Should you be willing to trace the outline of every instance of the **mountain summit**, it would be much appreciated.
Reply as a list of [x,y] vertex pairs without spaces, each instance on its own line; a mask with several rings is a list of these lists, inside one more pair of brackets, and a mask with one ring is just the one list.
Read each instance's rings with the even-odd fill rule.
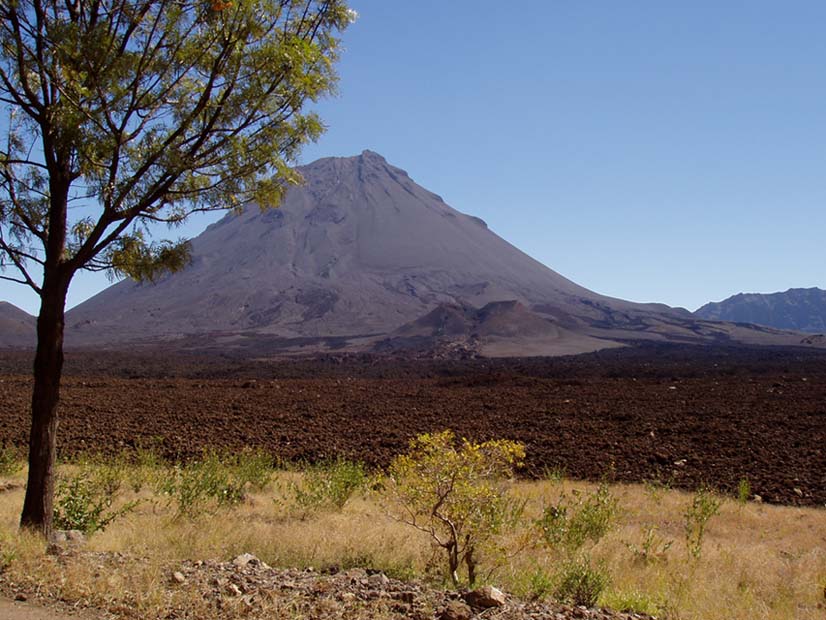
[[[687,312],[656,304],[636,304],[600,295],[581,287],[533,259],[492,232],[481,219],[458,212],[375,152],[365,151],[360,156],[322,159],[299,168],[305,183],[288,191],[279,209],[248,208],[239,214],[230,213],[192,240],[192,265],[151,285],[124,280],[70,311],[67,316],[67,341],[71,344],[107,344],[139,340],[177,340],[208,335],[231,347],[240,340],[252,342],[338,338],[369,340],[391,333],[441,307],[481,308],[494,302],[515,301],[523,311],[509,313],[510,320],[524,320],[532,327],[510,331],[535,338],[539,324],[548,326],[547,343],[566,341],[559,351],[576,352],[615,345],[614,339],[707,339]],[[719,328],[708,328],[716,339]],[[553,353],[553,344],[541,352]]]

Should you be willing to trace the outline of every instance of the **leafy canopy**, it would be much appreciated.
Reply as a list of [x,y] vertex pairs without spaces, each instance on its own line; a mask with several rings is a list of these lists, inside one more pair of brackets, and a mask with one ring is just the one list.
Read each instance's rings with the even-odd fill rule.
[[316,114],[302,112],[303,105],[335,90],[336,77],[333,66],[339,51],[337,35],[355,16],[341,0],[0,0],[0,274],[16,267],[19,277],[1,276],[41,290],[31,271],[33,264],[71,274],[79,269],[110,270],[139,279],[153,279],[161,270],[180,268],[188,258],[188,245],[182,241],[149,242],[150,227],[155,221],[177,226],[193,212],[242,207],[254,201],[263,206],[276,204],[287,185],[300,179],[288,166],[304,143],[319,136],[324,128]]
[[398,519],[428,534],[446,553],[450,577],[454,583],[459,583],[458,570],[461,563],[466,565],[469,584],[474,584],[480,547],[518,517],[523,506],[508,495],[505,483],[525,459],[524,445],[508,440],[494,440],[476,443],[463,439],[458,443],[451,430],[434,434],[423,434],[412,440],[408,453],[395,458],[389,468],[389,490],[398,508]]

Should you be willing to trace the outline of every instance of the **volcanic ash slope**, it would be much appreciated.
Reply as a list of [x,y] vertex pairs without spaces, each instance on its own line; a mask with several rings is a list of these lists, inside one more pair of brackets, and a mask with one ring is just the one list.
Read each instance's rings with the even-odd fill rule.
[[[188,336],[231,344],[233,334],[273,343],[297,338],[385,336],[443,306],[482,308],[493,302],[519,302],[519,311],[509,313],[509,320],[525,321],[524,328],[512,330],[521,342],[509,347],[507,333],[492,335],[497,344],[490,351],[508,355],[553,353],[553,346],[534,347],[536,341],[566,343],[558,352],[571,353],[609,346],[619,339],[671,339],[701,341],[717,338],[725,329],[701,327],[687,312],[656,304],[638,304],[601,296],[578,285],[537,262],[489,230],[483,221],[456,211],[375,152],[366,151],[356,157],[322,159],[299,169],[307,183],[289,191],[279,209],[248,208],[240,214],[229,214],[193,240],[193,262],[188,268],[150,285],[123,280],[72,310],[67,317],[67,341],[76,345],[115,344],[140,340],[173,340]],[[548,332],[537,336],[537,327],[548,325]]]

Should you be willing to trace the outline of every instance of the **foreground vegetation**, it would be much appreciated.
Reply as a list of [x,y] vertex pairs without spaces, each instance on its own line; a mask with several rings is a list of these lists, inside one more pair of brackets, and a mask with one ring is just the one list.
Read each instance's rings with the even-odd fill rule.
[[89,537],[82,553],[68,556],[48,555],[40,539],[18,531],[18,513],[23,494],[24,473],[9,456],[0,456],[0,561],[3,580],[48,597],[139,617],[169,616],[210,617],[197,593],[171,586],[169,577],[184,560],[228,559],[249,552],[271,565],[314,569],[361,567],[377,569],[396,579],[422,579],[442,588],[488,582],[520,597],[602,605],[677,619],[823,618],[826,580],[826,511],[764,505],[751,501],[745,480],[740,498],[723,498],[706,489],[689,495],[660,484],[634,485],[593,484],[567,480],[553,472],[538,482],[514,482],[508,477],[523,455],[520,446],[508,442],[460,443],[447,434],[420,437],[384,476],[369,475],[358,464],[336,461],[299,468],[274,467],[269,457],[256,451],[232,455],[209,453],[195,463],[172,465],[161,462],[150,449],[116,459],[85,458],[61,465],[55,515],[59,527],[85,530]]

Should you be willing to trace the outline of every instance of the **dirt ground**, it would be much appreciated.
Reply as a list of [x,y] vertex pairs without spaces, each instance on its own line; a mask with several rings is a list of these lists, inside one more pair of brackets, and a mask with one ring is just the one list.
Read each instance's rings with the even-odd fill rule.
[[[564,358],[511,360],[423,361],[361,356],[336,356],[304,361],[262,361],[102,352],[69,355],[61,405],[60,450],[63,457],[85,451],[113,452],[155,442],[168,458],[192,458],[206,447],[259,446],[288,461],[315,460],[340,455],[383,466],[417,434],[449,428],[474,440],[501,437],[523,441],[527,449],[526,477],[563,471],[569,477],[629,482],[655,480],[684,489],[707,484],[733,494],[743,478],[765,502],[826,506],[826,354],[790,349],[719,349],[655,346]],[[0,352],[0,442],[26,445],[30,388],[28,353]]]
[[70,615],[57,610],[32,604],[27,602],[23,602],[8,600],[0,597],[0,617],[4,620],[92,620],[97,617],[87,610],[84,610],[81,615],[72,614]]

